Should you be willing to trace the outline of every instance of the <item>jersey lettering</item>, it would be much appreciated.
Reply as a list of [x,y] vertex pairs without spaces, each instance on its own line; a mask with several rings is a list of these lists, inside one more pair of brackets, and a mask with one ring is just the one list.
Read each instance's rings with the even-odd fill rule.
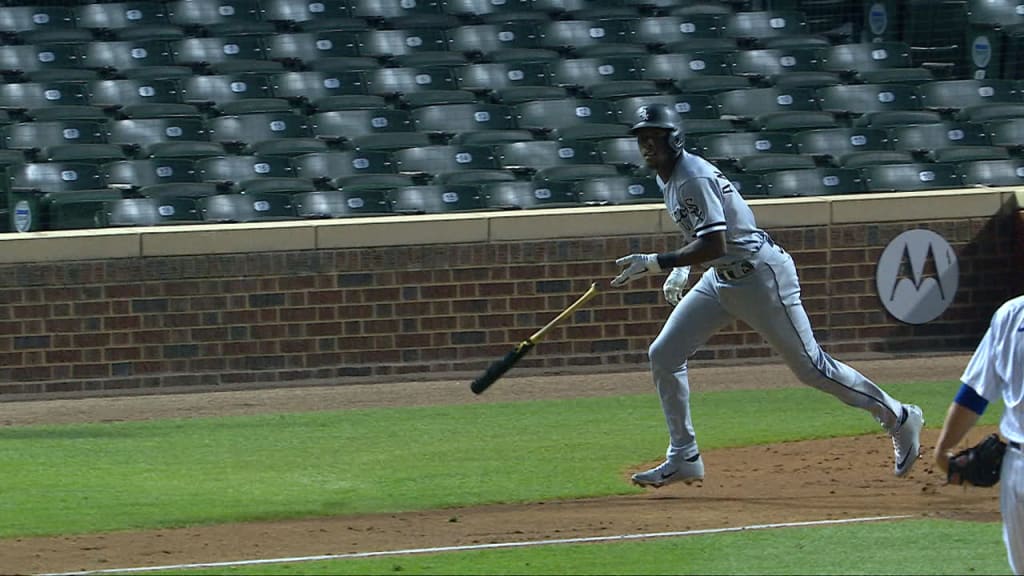
[[720,187],[724,195],[725,194],[730,194],[735,192],[735,189],[729,180],[721,172],[717,171],[713,173],[718,181],[719,180]]

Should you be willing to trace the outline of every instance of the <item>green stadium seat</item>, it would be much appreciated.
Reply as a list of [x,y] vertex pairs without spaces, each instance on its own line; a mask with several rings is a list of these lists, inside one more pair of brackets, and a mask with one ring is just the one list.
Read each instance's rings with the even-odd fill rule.
[[204,221],[225,223],[294,220],[300,218],[296,214],[289,195],[285,194],[230,194],[218,194],[201,198],[197,201],[197,208]]
[[98,227],[105,227],[155,226],[160,225],[200,223],[201,219],[195,200],[190,198],[176,197],[151,197],[149,198],[125,198],[105,201],[97,213]]
[[579,203],[590,205],[614,205],[644,203],[655,203],[664,202],[664,198],[653,176],[627,176],[619,175],[614,176],[589,178],[579,181],[576,186]]
[[853,169],[835,168],[808,168],[804,169],[770,171],[762,174],[761,178],[768,196],[777,197],[814,196],[861,193],[865,192],[864,184],[858,171]]
[[296,194],[292,196],[292,202],[298,215],[304,218],[331,218],[387,215],[392,213],[389,200],[385,191],[365,189],[360,191],[332,190],[326,191],[320,190]]
[[407,214],[434,214],[450,212],[459,212],[479,210],[485,207],[481,200],[478,187],[470,186],[417,185],[419,186],[405,186],[393,189],[389,193],[393,212]]
[[555,187],[527,180],[488,183],[480,186],[480,195],[483,206],[495,210],[510,210],[544,208],[572,207],[580,204],[572,186]]

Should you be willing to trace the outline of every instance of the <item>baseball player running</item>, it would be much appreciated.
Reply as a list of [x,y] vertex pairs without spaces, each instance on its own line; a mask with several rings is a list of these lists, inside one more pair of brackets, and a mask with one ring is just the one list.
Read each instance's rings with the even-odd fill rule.
[[961,377],[962,386],[950,406],[934,452],[935,460],[942,473],[947,473],[951,449],[959,443],[985,410],[990,401],[1001,398],[1006,407],[1000,423],[999,432],[1009,445],[1005,453],[999,475],[1001,482],[1001,513],[1003,521],[1003,536],[1011,569],[1017,574],[1024,574],[1024,454],[1020,451],[1024,438],[1024,296],[1019,296],[1004,303],[994,314],[988,329]]
[[[730,181],[710,162],[683,150],[683,128],[680,116],[667,105],[655,104],[640,107],[632,130],[647,166],[655,171],[668,211],[681,230],[684,241],[681,249],[663,254],[628,254],[615,262],[624,269],[610,284],[617,288],[645,274],[669,271],[663,290],[666,298],[675,308],[649,349],[651,370],[665,416],[670,439],[665,461],[656,467],[631,476],[637,485],[658,487],[675,482],[690,483],[704,478],[704,468],[691,419],[687,361],[719,328],[738,317],[762,335],[802,382],[833,395],[847,404],[869,411],[891,435],[895,452],[894,475],[905,476],[918,457],[923,416],[919,407],[897,401],[863,375],[831,357],[818,346],[800,299],[800,286],[792,257],[756,225],[752,211]],[[699,263],[708,267],[695,286],[684,294],[690,266]]]

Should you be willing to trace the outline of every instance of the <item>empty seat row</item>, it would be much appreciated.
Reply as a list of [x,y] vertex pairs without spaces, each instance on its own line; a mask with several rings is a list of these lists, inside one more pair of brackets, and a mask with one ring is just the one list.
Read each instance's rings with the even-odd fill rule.
[[[193,75],[177,79],[124,79],[6,83],[0,86],[0,109],[30,118],[79,118],[172,116],[263,111],[291,111],[306,114],[322,110],[390,107],[413,108],[435,104],[476,104],[492,102],[541,108],[559,104],[535,102],[543,100],[567,100],[575,93],[566,86],[589,82],[587,93],[576,96],[591,108],[607,107],[603,101],[634,103],[646,99],[668,100],[685,118],[744,118],[785,111],[822,111],[847,117],[891,110],[929,110],[970,120],[992,118],[1024,115],[1024,83],[1005,80],[959,80],[927,82],[915,85],[895,83],[753,88],[744,77],[712,75],[701,78],[702,84],[678,80],[670,90],[656,80],[631,80],[610,62],[630,64],[609,59],[569,59],[552,66],[540,63],[508,64],[475,64],[454,68],[381,68],[370,71],[315,71],[256,74]],[[630,122],[632,111],[616,107],[616,121]],[[605,120],[601,114],[588,119]]]
[[[400,214],[430,214],[479,210],[529,209],[593,205],[661,202],[661,195],[652,177],[606,176],[567,182],[528,180],[498,181],[475,185],[402,185],[391,187],[354,187],[340,190],[309,190],[286,193],[249,192],[240,193],[216,191],[206,195],[176,195],[167,190],[139,198],[114,189],[75,190],[59,193],[12,192],[20,231],[108,226],[127,226],[214,222],[242,222]],[[858,169],[820,168],[779,171],[758,176],[730,177],[750,197],[781,197],[894,191],[920,191],[975,185],[1024,185],[1024,159],[948,164],[891,164]]]
[[[406,2],[399,0],[326,0],[315,2],[303,0],[174,0],[167,2],[142,0],[137,1],[102,3],[82,3],[78,6],[50,5],[5,6],[0,9],[0,32],[25,32],[42,30],[78,28],[98,30],[117,30],[166,24],[222,29],[227,25],[272,22],[310,26],[324,20],[331,24],[348,19],[395,24],[423,22],[442,25],[477,20],[542,20],[564,15],[639,14],[625,3],[617,4],[614,10],[601,10],[612,5],[594,5],[583,0],[509,0],[498,2],[487,0],[457,0]],[[733,11],[729,5],[703,1],[703,10],[727,13]],[[663,9],[691,8],[693,1],[660,2]]]
[[747,197],[778,197],[811,196],[881,192],[907,192],[981,186],[1019,186],[1024,184],[1024,159],[1017,159],[985,160],[957,163],[905,163],[870,165],[855,169],[849,168],[822,167],[782,170],[760,174],[729,175]]
[[[124,72],[155,66],[212,67],[218,70],[272,71],[285,68],[380,67],[383,62],[406,65],[458,65],[480,60],[504,62],[555,62],[566,57],[557,47],[527,33],[506,31],[494,26],[482,31],[468,25],[449,35],[438,29],[353,31],[337,30],[314,32],[181,38],[172,42],[149,37],[136,40],[95,41],[0,46],[0,71],[27,73],[79,69]],[[586,51],[575,45],[572,58],[633,57],[640,61],[634,66],[642,77],[644,69],[664,70],[670,64],[680,65],[679,73],[771,75],[796,72],[819,71],[866,75],[866,82],[896,75],[877,71],[895,68],[924,79],[931,74],[912,63],[909,46],[899,42],[858,43],[833,45],[816,43],[761,49],[740,49],[733,41],[707,41],[698,42],[676,42],[654,51],[621,44],[602,44],[603,49]],[[642,59],[650,56],[692,53],[699,57],[684,62],[677,58],[654,59],[645,67]]]
[[779,170],[783,165],[810,166],[825,163],[847,167],[909,162],[917,160],[948,162],[988,159],[1005,159],[1018,154],[1024,147],[1024,118],[1010,121],[992,122],[984,125],[946,122],[900,126],[886,129],[872,128],[843,128],[806,130],[790,134],[779,132],[744,132],[704,135],[687,141],[687,148],[714,161],[738,163],[746,171]]
[[[990,145],[1014,147],[1022,136],[1021,126],[1024,121],[1024,102],[966,106],[959,111],[971,111],[980,121],[949,121],[938,111],[973,101],[921,97],[913,88],[901,85],[849,85],[810,91],[803,89],[782,92],[776,89],[754,89],[724,92],[713,97],[698,95],[658,95],[609,100],[574,98],[530,101],[512,106],[483,103],[441,104],[408,110],[379,106],[301,114],[287,110],[206,117],[181,112],[169,104],[169,116],[106,119],[101,111],[82,119],[40,120],[10,123],[0,128],[0,141],[5,149],[45,149],[72,144],[109,144],[135,147],[134,155],[167,155],[157,151],[179,142],[212,142],[226,145],[239,152],[264,148],[288,155],[325,150],[331,145],[365,148],[400,148],[434,143],[430,135],[438,135],[442,141],[457,139],[462,143],[533,139],[534,135],[560,140],[606,140],[626,137],[636,108],[654,102],[669,103],[684,116],[684,129],[692,136],[719,132],[718,140],[736,143],[746,140],[762,147],[792,133],[814,129],[841,128],[839,117],[858,114],[869,119],[869,127],[901,131],[888,147],[900,149]],[[206,146],[188,155],[194,156],[222,153],[221,148]],[[1006,113],[1011,119],[983,117],[977,112]],[[936,104],[936,110],[922,110],[922,101]],[[752,127],[731,120],[752,120]],[[729,134],[750,127],[761,130]],[[0,101],[8,87],[0,85]],[[913,125],[899,130],[898,125]]]
[[[120,31],[174,25],[188,29],[199,28],[208,33],[258,32],[275,31],[282,24],[310,29],[347,26],[354,30],[383,25],[390,27],[454,28],[478,21],[504,23],[509,21],[544,27],[553,21],[573,23],[544,30],[546,35],[563,37],[576,43],[583,39],[598,40],[604,36],[615,42],[616,29],[622,29],[621,36],[649,38],[672,28],[677,34],[716,35],[740,38],[763,38],[807,33],[806,17],[802,12],[791,10],[759,11],[733,13],[730,4],[710,2],[680,2],[679,10],[668,10],[665,17],[675,17],[678,21],[653,23],[637,9],[624,6],[594,6],[580,0],[572,12],[563,12],[554,19],[551,13],[521,0],[497,3],[484,1],[449,3],[455,13],[443,15],[438,4],[430,2],[402,2],[398,0],[355,2],[353,11],[339,3],[278,0],[266,10],[255,1],[231,0],[179,0],[163,4],[143,1],[82,6],[75,9],[59,6],[0,6],[0,32],[31,34],[74,30],[97,31]],[[493,16],[495,9],[515,10],[513,14]],[[56,37],[78,38],[70,34]],[[557,0],[563,6],[569,4],[563,0]]]
[[592,204],[615,204],[662,201],[654,179],[619,176],[609,176],[574,182],[557,183],[525,180],[491,182],[478,185],[396,185],[388,187],[352,187],[341,190],[307,190],[278,193],[260,191],[243,193],[216,191],[203,195],[176,194],[170,189],[162,189],[146,196],[134,196],[122,190],[97,188],[58,192],[43,192],[15,189],[10,197],[20,214],[17,225],[20,232],[53,229],[215,222],[240,222],[396,214],[428,214],[474,210],[497,210],[562,207]]
[[[608,147],[585,142],[525,141],[486,146],[430,145],[391,151],[335,151],[306,153],[292,157],[268,155],[224,155],[193,158],[178,156],[126,160],[97,158],[43,162],[21,162],[8,164],[13,186],[51,192],[112,186],[139,189],[155,186],[178,186],[191,183],[209,183],[245,190],[297,190],[317,187],[338,188],[350,184],[352,179],[370,175],[381,176],[377,181],[386,183],[419,181],[476,182],[487,180],[511,180],[523,177],[563,181],[631,172],[617,167],[629,163],[617,147],[625,142],[610,142]],[[626,153],[636,156],[635,146]]]
[[[306,113],[324,109],[394,107],[385,95],[424,92],[414,107],[432,104],[485,102],[478,92],[518,90],[518,97],[508,104],[567,98],[571,93],[549,85],[537,68],[484,64],[459,68],[457,79],[445,75],[445,69],[383,68],[370,73],[360,72],[331,73],[315,71],[274,74],[200,75],[179,79],[121,79],[84,82],[29,82],[0,84],[0,109],[38,114],[52,107],[90,105],[127,116],[199,114],[203,105],[216,106],[222,114],[226,107],[235,106],[252,110],[293,110]],[[915,85],[899,83],[877,84],[843,84],[820,87],[754,88],[740,78],[715,76],[708,78],[740,80],[721,84],[720,90],[696,92],[668,91],[646,83],[607,81],[597,87],[605,97],[581,97],[599,108],[603,100],[620,101],[634,97],[677,98],[672,104],[682,115],[694,118],[715,118],[721,115],[757,116],[749,111],[760,113],[794,110],[822,110],[849,115],[888,110],[932,110],[948,114],[968,108],[1001,103],[1008,110],[1020,109],[1024,103],[1024,83],[1004,80],[960,80],[928,82]],[[560,64],[566,68],[582,64],[579,60],[566,60]],[[183,104],[187,105],[150,108],[154,104]],[[572,71],[576,79],[588,72]]]

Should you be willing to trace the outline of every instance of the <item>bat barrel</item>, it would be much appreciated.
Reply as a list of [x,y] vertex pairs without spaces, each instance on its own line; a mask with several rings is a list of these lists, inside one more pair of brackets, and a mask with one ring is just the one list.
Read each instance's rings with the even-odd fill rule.
[[471,391],[476,394],[481,394],[517,363],[533,346],[531,343],[525,341],[518,346],[501,359],[491,364],[480,377],[474,380],[471,384]]

